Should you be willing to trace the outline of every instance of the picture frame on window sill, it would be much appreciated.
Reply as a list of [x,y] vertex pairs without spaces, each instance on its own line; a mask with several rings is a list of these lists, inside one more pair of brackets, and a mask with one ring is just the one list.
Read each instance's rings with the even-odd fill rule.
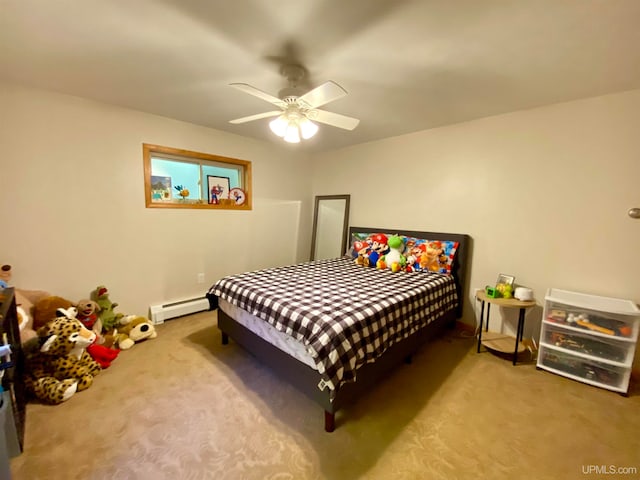
[[233,204],[238,205],[243,205],[246,201],[246,194],[243,189],[239,188],[235,187],[237,188],[232,188],[229,193],[229,197],[232,202],[233,200]]
[[151,176],[151,189],[152,201],[157,202],[169,202],[173,201],[172,194],[172,186],[171,177],[163,176]]
[[230,181],[229,177],[207,175],[207,182],[209,195],[208,198],[208,203],[213,205],[224,204],[223,200],[229,199]]

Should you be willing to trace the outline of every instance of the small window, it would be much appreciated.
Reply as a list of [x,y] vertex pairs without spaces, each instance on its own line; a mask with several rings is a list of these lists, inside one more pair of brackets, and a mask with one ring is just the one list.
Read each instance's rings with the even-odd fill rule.
[[155,145],[143,144],[143,152],[146,204],[147,208],[198,208],[251,210],[251,162],[237,159]]

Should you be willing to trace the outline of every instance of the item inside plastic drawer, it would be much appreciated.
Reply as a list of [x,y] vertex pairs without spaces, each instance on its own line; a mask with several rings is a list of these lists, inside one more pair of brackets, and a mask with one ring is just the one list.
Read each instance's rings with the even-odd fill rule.
[[564,324],[612,336],[631,337],[633,333],[633,329],[631,324],[618,320],[602,316],[592,312],[580,311],[567,309],[560,306],[555,305],[548,311],[547,320],[552,322]]
[[562,348],[586,354],[621,362],[625,362],[627,355],[627,349],[612,344],[605,341],[599,341],[593,336],[569,333],[551,327],[546,330],[544,342]]
[[613,386],[619,384],[622,380],[622,375],[620,371],[614,367],[606,366],[602,363],[568,355],[548,349],[541,349],[543,365],[586,379]]

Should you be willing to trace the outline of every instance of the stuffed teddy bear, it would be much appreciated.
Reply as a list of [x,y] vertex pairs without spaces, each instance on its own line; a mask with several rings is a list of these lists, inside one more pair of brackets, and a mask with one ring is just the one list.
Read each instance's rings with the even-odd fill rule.
[[76,318],[82,322],[85,327],[96,332],[98,334],[102,332],[102,323],[99,317],[100,307],[94,300],[86,299],[80,299],[76,305],[78,313]]
[[135,343],[150,338],[148,339],[157,338],[157,333],[153,324],[147,318],[134,315],[128,315],[120,320],[121,326],[118,327],[116,338],[117,343],[120,349],[130,349]]
[[122,312],[115,314],[114,310],[119,304],[111,301],[109,297],[109,293],[106,287],[100,284],[91,294],[91,299],[96,302],[100,309],[98,316],[102,324],[102,330],[106,332],[110,331],[116,327],[123,316]]
[[46,296],[37,301],[33,306],[33,325],[36,330],[43,326],[48,322],[58,316],[58,310],[62,309],[66,310],[74,306],[73,302],[59,296]]
[[62,316],[55,318],[37,330],[38,342],[30,342],[24,350],[25,358],[25,386],[32,395],[43,402],[51,404],[58,404],[67,400],[77,392],[87,389],[92,385],[94,378],[101,370],[100,365],[86,352],[86,348],[94,342],[96,337],[95,333],[85,328],[79,320]]

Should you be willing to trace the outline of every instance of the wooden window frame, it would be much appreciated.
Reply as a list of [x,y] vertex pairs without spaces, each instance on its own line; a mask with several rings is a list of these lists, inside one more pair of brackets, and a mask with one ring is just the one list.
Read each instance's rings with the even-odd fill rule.
[[[244,160],[182,149],[143,143],[143,155],[145,196],[146,208],[206,209],[215,210],[252,210],[252,181],[251,162]],[[242,189],[247,196],[244,204],[238,205],[225,202],[218,204],[209,204],[207,199],[200,199],[198,203],[184,203],[179,200],[173,201],[153,202],[151,190],[151,159],[154,154],[176,162],[192,163],[200,165],[217,166],[227,164],[234,167],[241,167],[240,171],[242,179]],[[200,195],[202,198],[202,185],[200,185]],[[201,182],[207,180],[200,178]]]

